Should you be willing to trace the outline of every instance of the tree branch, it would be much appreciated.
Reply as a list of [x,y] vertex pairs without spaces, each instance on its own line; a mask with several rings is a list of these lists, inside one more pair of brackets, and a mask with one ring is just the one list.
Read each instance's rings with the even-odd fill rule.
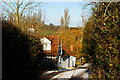
[[35,2],[28,2],[23,8],[20,14],[21,16],[26,8],[27,9],[28,9],[27,6],[31,5]]
[[106,11],[107,13],[108,8],[112,2],[109,2],[107,6],[106,7],[105,11],[103,15],[103,19],[106,15]]
[[15,12],[12,6],[6,2],[4,2],[5,4],[9,6],[12,10],[14,12]]

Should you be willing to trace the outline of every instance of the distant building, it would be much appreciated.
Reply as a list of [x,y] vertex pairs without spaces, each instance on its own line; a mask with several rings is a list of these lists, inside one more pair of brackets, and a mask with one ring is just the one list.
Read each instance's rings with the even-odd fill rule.
[[33,33],[35,31],[34,28],[29,28],[28,31]]
[[33,24],[29,29],[28,27],[28,31],[34,33],[35,30]]
[[58,65],[57,63],[58,67],[64,67],[62,68],[69,67],[75,67],[76,58],[74,54],[72,53],[73,49],[72,47],[69,51],[65,46],[62,45],[62,40],[59,45],[58,58]]
[[74,67],[75,66],[75,62],[76,58],[72,51],[73,51],[73,47],[72,46],[69,50],[67,46],[66,48],[64,44],[62,44],[62,42],[59,36],[45,36],[41,38],[41,42],[43,45],[43,49],[46,54],[47,52],[47,58],[50,58],[56,60],[56,65],[57,63],[58,67],[64,67],[62,68],[67,67]]
[[59,41],[60,37],[58,36],[45,36],[40,39],[42,40],[40,40],[43,45],[43,49],[45,53],[47,56],[47,58],[52,59],[56,61],[58,53],[58,49]]
[[41,39],[41,43],[43,44],[43,50],[51,50],[51,41],[45,37]]

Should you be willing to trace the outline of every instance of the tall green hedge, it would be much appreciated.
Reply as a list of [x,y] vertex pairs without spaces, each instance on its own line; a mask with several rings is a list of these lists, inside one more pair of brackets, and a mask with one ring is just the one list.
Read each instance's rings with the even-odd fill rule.
[[120,13],[119,9],[120,11],[119,5],[120,7],[120,2],[101,2],[96,4],[94,9],[93,10],[93,14],[92,16],[87,23],[85,28],[84,29],[83,46],[83,52],[87,54],[86,60],[87,59],[88,59],[87,61],[91,62],[93,64],[92,69],[93,72],[92,75],[93,78],[120,78],[120,61],[119,63],[120,57],[120,53],[119,55],[120,49],[120,43],[119,45],[120,39],[120,19],[119,15]]

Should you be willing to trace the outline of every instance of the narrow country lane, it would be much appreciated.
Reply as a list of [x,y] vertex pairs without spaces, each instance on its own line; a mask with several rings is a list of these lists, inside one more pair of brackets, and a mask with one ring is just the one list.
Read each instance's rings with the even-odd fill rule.
[[87,63],[82,66],[71,69],[65,69],[50,71],[48,71],[41,76],[40,77],[40,78],[45,79],[55,80],[58,79],[56,80],[63,79],[70,79],[74,78],[79,79],[88,79],[90,74],[90,70],[89,72],[88,67],[91,65]]

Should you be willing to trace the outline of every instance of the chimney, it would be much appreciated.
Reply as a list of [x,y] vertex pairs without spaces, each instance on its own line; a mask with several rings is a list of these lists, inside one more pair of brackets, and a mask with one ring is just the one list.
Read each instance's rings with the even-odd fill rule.
[[73,45],[70,46],[70,51],[73,52]]

